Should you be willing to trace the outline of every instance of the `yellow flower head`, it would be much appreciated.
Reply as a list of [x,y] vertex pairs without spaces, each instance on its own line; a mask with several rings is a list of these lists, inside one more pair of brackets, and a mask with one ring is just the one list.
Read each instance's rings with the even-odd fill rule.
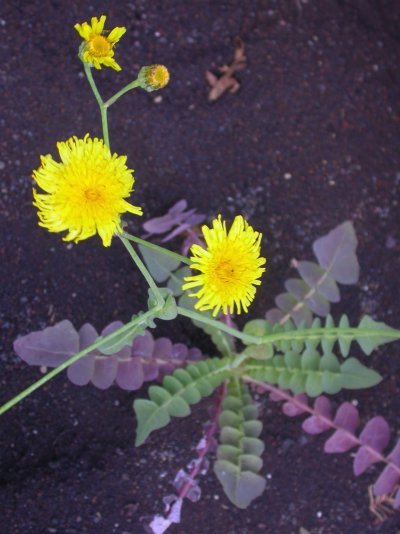
[[168,69],[163,65],[156,65],[146,66],[142,67],[139,72],[138,79],[142,88],[149,92],[161,89],[165,87],[168,84],[170,77]]
[[74,136],[64,142],[57,143],[61,162],[55,161],[51,155],[41,156],[41,166],[32,173],[36,184],[46,193],[39,193],[33,188],[34,204],[38,209],[39,225],[46,228],[51,232],[69,231],[64,240],[77,242],[99,233],[104,246],[109,246],[113,235],[122,232],[120,215],[125,212],[142,215],[141,208],[130,204],[125,200],[133,189],[134,179],[131,170],[126,167],[126,156],[113,155],[101,139],[91,139],[87,133],[82,140]]
[[191,269],[201,271],[198,275],[186,277],[183,290],[201,287],[196,293],[190,293],[189,296],[199,298],[194,307],[202,311],[212,309],[215,317],[222,308],[223,313],[233,313],[235,304],[239,315],[242,309],[246,312],[255,295],[257,285],[261,283],[259,279],[265,270],[262,266],[266,262],[265,258],[260,257],[260,243],[262,234],[253,230],[253,229],[242,216],[236,216],[228,233],[226,229],[226,223],[221,220],[221,214],[213,222],[211,229],[203,225],[202,230],[207,247],[206,250],[196,244],[192,245]]
[[126,27],[116,27],[110,32],[104,31],[104,25],[106,20],[106,16],[102,15],[99,20],[97,17],[92,17],[91,24],[84,22],[81,24],[75,24],[75,28],[84,41],[81,51],[83,61],[91,64],[97,69],[101,69],[101,65],[113,68],[119,72],[121,68],[114,59],[114,47],[126,31]]

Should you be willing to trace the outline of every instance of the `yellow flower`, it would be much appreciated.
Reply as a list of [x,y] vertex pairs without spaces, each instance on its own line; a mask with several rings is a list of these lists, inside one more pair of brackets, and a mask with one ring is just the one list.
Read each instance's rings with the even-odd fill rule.
[[133,171],[126,167],[126,156],[112,155],[101,139],[91,139],[87,133],[82,140],[74,136],[64,142],[57,143],[61,162],[55,161],[51,155],[41,156],[41,166],[33,172],[33,177],[38,186],[47,193],[39,193],[33,188],[34,204],[38,209],[39,225],[46,228],[51,232],[69,231],[64,240],[77,242],[99,233],[104,246],[109,246],[113,235],[122,232],[120,214],[127,212],[142,216],[141,208],[130,204],[124,199],[130,196],[134,184]]
[[74,28],[84,40],[82,48],[82,58],[84,62],[92,64],[97,69],[101,69],[101,65],[113,68],[119,72],[121,68],[114,59],[114,47],[126,31],[126,27],[116,27],[109,33],[104,30],[104,25],[107,17],[103,15],[98,19],[92,16],[91,25],[85,21],[81,24],[75,24]]
[[186,290],[201,286],[197,293],[190,293],[189,296],[199,298],[194,307],[202,311],[212,309],[215,317],[222,308],[223,313],[233,313],[235,304],[239,315],[242,308],[246,312],[255,295],[256,290],[255,286],[260,285],[260,277],[265,270],[262,266],[266,262],[265,258],[260,257],[260,245],[262,234],[253,230],[253,229],[242,216],[236,216],[228,234],[226,228],[226,223],[221,220],[221,214],[213,222],[211,229],[203,225],[202,230],[207,247],[206,250],[196,244],[192,245],[191,269],[199,270],[201,274],[184,278],[187,283],[181,287]]
[[162,89],[168,84],[170,77],[168,69],[163,65],[158,65],[154,65],[142,67],[139,73],[138,78],[140,82],[140,86],[144,89],[149,92],[156,90]]

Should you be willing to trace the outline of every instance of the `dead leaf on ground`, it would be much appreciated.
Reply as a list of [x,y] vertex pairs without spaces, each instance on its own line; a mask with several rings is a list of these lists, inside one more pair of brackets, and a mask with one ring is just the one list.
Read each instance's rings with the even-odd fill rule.
[[244,53],[244,43],[238,36],[235,40],[235,49],[233,61],[230,65],[224,65],[218,69],[222,76],[217,76],[208,69],[205,73],[205,78],[210,87],[208,99],[211,102],[215,101],[221,97],[227,91],[233,93],[237,92],[240,87],[239,83],[234,76],[235,72],[246,67],[246,59]]

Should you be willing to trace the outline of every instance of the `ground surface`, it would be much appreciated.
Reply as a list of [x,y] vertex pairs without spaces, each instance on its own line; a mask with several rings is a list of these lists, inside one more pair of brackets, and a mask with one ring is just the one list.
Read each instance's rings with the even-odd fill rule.
[[[112,149],[127,154],[136,174],[135,203],[142,205],[147,218],[161,214],[182,196],[210,218],[220,212],[228,218],[241,211],[257,229],[264,230],[263,250],[268,258],[268,273],[251,311],[251,317],[261,317],[290,274],[290,258],[311,259],[311,242],[345,220],[353,220],[359,240],[360,284],[345,290],[335,315],[346,310],[355,322],[364,312],[399,327],[400,310],[398,275],[400,268],[399,196],[400,182],[399,123],[400,4],[395,0],[326,0],[202,1],[70,2],[45,1],[9,2],[0,12],[2,101],[0,155],[1,402],[7,400],[40,376],[37,370],[19,362],[11,347],[15,337],[68,317],[78,327],[88,320],[100,328],[115,318],[126,320],[145,305],[145,288],[119,243],[105,250],[96,238],[72,247],[37,226],[37,216],[31,204],[31,170],[39,166],[39,155],[55,151],[54,143],[72,135],[101,134],[98,112],[76,57],[79,40],[72,26],[93,16],[108,13],[110,26],[125,25],[128,30],[117,52],[123,72],[103,71],[96,76],[103,94],[109,95],[133,78],[140,65],[161,62],[171,69],[171,84],[161,93],[128,95],[109,111]],[[115,388],[102,392],[93,387],[77,388],[62,375],[0,418],[1,475],[0,500],[2,533],[142,533],[141,518],[162,511],[162,497],[172,491],[170,483],[177,470],[191,458],[207,413],[205,403],[195,409],[193,416],[157,433],[140,450],[133,447],[135,421],[131,407],[134,395]],[[197,504],[184,503],[183,521],[170,532],[245,534],[260,532],[298,533],[301,526],[313,533],[399,533],[400,514],[376,527],[368,510],[367,486],[374,481],[374,471],[355,480],[351,471],[351,456],[324,456],[321,439],[304,439],[299,421],[287,420],[275,406],[265,405],[264,475],[269,474],[266,493],[245,512],[233,509],[210,472],[201,482],[203,497]],[[386,376],[376,389],[340,397],[358,400],[363,418],[383,413],[399,433],[400,345],[393,344],[375,352],[368,362]],[[239,73],[240,91],[209,105],[204,73],[231,60],[236,35],[245,42],[248,67]],[[169,332],[175,340],[210,348],[202,336],[193,336],[187,321],[178,321]],[[140,233],[139,222],[132,222],[131,229]]]

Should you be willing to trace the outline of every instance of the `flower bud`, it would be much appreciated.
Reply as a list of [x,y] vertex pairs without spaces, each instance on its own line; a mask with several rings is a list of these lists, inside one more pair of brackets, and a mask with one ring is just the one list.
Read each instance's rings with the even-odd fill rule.
[[163,65],[153,65],[149,66],[142,67],[139,73],[138,78],[141,87],[149,92],[161,89],[165,87],[168,83],[170,78],[168,69]]

